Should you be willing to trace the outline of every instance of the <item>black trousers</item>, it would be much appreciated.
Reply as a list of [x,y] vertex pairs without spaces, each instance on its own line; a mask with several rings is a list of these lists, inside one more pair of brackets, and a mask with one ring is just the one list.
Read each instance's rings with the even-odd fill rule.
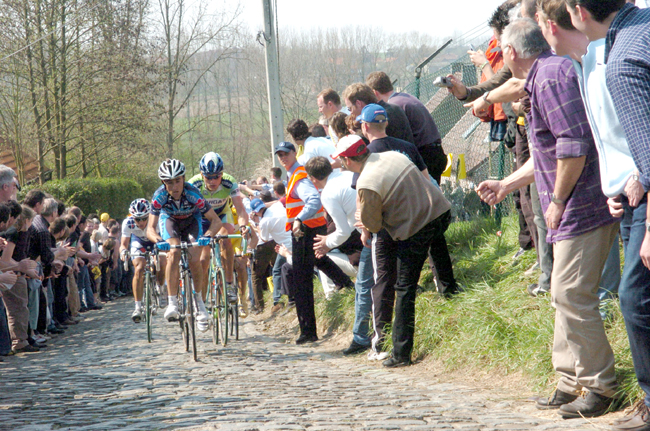
[[393,343],[393,357],[399,360],[409,360],[413,349],[413,344],[415,321],[415,303],[418,280],[431,243],[435,237],[442,235],[448,229],[450,215],[446,213],[427,224],[418,232],[409,239],[397,242],[397,283],[395,287],[396,298],[392,337]]
[[[441,293],[445,293],[450,294],[456,292],[458,289],[453,270],[452,264],[445,237],[444,235],[445,231],[436,230],[429,249],[429,256],[438,275],[438,280],[441,285]],[[440,216],[441,222],[445,222],[449,225],[451,217],[451,213],[447,212]]]
[[60,323],[62,323],[68,319],[68,308],[67,299],[68,295],[67,280],[67,276],[60,275],[59,277],[52,279],[52,286],[54,298],[53,309],[54,319]]
[[372,341],[372,346],[375,351],[382,351],[385,333],[385,327],[392,322],[395,297],[395,286],[397,279],[397,250],[398,242],[393,240],[385,229],[381,229],[373,239],[372,249],[373,251],[373,264],[375,272],[375,283],[371,290],[373,323],[374,335]]
[[303,225],[304,234],[301,238],[297,238],[292,235],[292,261],[293,261],[291,278],[293,286],[290,290],[295,289],[294,295],[297,315],[302,336],[308,337],[317,335],[316,321],[314,307],[313,281],[314,273],[313,269],[315,265],[316,260],[313,248],[315,235],[326,235],[326,226],[311,228]]
[[266,280],[269,268],[274,264],[277,254],[275,251],[276,242],[272,240],[256,247],[255,254],[251,274],[255,304],[258,309],[263,310],[265,305],[264,303],[263,290],[267,283]]
[[429,173],[440,185],[441,175],[445,170],[447,165],[447,157],[443,149],[441,144],[430,144],[418,148],[418,150],[423,159]]

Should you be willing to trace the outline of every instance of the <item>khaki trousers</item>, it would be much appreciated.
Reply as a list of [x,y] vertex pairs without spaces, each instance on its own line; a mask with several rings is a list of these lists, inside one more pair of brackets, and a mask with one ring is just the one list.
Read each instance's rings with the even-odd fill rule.
[[617,385],[614,365],[615,361],[612,349],[607,339],[600,313],[598,292],[600,277],[611,247],[619,229],[619,223],[612,223],[571,239],[559,241],[554,246],[555,259],[551,279],[551,302],[556,311],[552,360],[554,368],[560,375],[558,389],[568,393],[577,394],[584,388],[607,397],[612,397],[616,392]]
[[78,317],[80,308],[81,307],[79,295],[76,279],[73,273],[74,271],[70,270],[68,273],[68,295],[67,299],[69,312],[71,317]]
[[29,313],[28,304],[28,289],[25,277],[18,277],[16,283],[10,290],[3,292],[3,298],[7,313],[7,318],[12,344],[12,349],[16,350],[27,346]]

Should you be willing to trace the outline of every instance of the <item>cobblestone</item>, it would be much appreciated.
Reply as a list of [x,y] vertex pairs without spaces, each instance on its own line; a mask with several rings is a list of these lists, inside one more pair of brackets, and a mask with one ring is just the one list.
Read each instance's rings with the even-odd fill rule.
[[154,320],[154,343],[147,343],[145,326],[130,323],[131,303],[125,299],[109,304],[49,343],[50,347],[44,352],[6,358],[0,365],[0,430],[24,431],[85,430],[209,430],[255,431],[274,430],[480,430],[584,430],[603,429],[607,421],[563,420],[553,415],[538,413],[531,402],[521,399],[500,399],[475,391],[469,378],[466,385],[428,382],[425,376],[413,377],[413,373],[382,369],[380,364],[327,352],[319,343],[309,346],[297,346],[259,334],[255,321],[248,320],[242,324],[239,341],[232,341],[226,348],[213,345],[209,333],[198,333],[199,362],[195,364],[184,350],[177,325],[166,324],[159,315]]

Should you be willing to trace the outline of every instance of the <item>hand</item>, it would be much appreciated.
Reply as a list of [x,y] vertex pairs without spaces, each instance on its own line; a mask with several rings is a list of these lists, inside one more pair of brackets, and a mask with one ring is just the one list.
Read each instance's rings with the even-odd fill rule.
[[330,248],[328,248],[326,244],[326,240],[327,236],[323,235],[316,235],[316,237],[314,240],[314,244],[313,248],[315,252],[315,256],[319,259],[325,256],[330,250]]
[[29,259],[24,259],[19,262],[16,270],[19,272],[26,273],[31,272],[29,271],[35,272],[37,267],[37,263],[33,260]]
[[164,241],[159,241],[161,242],[156,243],[156,247],[161,251],[169,251],[170,249],[170,244]]
[[650,240],[648,232],[645,233],[644,239],[641,246],[640,252],[640,256],[643,263],[646,268],[650,269]]
[[17,275],[12,271],[8,271],[1,274],[0,275],[0,283],[6,284],[8,286],[12,286],[16,283],[17,279]]
[[249,233],[249,227],[246,225],[240,225],[240,231],[243,236]]
[[448,92],[458,99],[465,99],[468,93],[467,88],[464,84],[453,75],[450,73],[447,77],[450,81],[452,83],[452,87],[448,87]]
[[644,193],[644,189],[640,181],[634,179],[630,176],[624,190],[628,198],[629,204],[633,208],[637,207],[639,203],[643,197]]
[[60,260],[54,260],[52,263],[52,265],[56,274],[60,273],[64,266],[64,263]]
[[363,245],[368,248],[370,248],[373,246],[370,244],[372,237],[371,233],[367,230],[368,229],[363,228],[361,234],[361,240]]
[[128,250],[124,249],[122,249],[119,256],[120,260],[124,262],[126,259],[127,254],[128,256]]
[[292,233],[295,238],[300,238],[305,235],[304,234],[301,228],[302,228],[302,224],[300,220],[295,220],[293,223]]
[[558,204],[551,202],[546,212],[545,217],[546,223],[548,229],[557,230],[559,227],[561,218],[564,212],[566,205],[564,204]]
[[68,257],[71,257],[75,255],[77,251],[76,247],[68,246],[66,246],[65,249]]
[[488,180],[479,184],[479,186],[475,189],[480,198],[489,205],[491,206],[495,205],[503,200],[507,195],[507,193],[501,181],[493,180]]
[[479,49],[480,50],[473,51],[471,50],[467,51],[472,62],[476,67],[480,67],[487,62],[488,62],[488,60],[483,51]]
[[199,240],[197,241],[199,246],[206,246],[210,245],[211,239],[212,238],[205,236],[203,236],[197,239]]
[[514,111],[516,115],[518,115],[521,109],[521,102],[512,102],[511,105],[512,110]]
[[292,255],[291,254],[287,248],[287,247],[281,244],[276,246],[276,252],[282,256],[286,258],[287,258]]
[[473,114],[474,115],[479,118],[487,116],[490,105],[482,98],[484,97],[480,97],[472,102],[462,105],[468,108],[472,108]]
[[615,197],[607,199],[607,203],[609,208],[610,214],[614,217],[619,218],[623,216],[624,214],[624,210],[623,205],[621,201],[620,195]]

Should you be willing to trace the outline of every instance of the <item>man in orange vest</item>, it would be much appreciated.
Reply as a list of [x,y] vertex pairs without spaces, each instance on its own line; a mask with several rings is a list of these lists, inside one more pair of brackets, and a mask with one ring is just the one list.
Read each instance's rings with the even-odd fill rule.
[[316,262],[313,246],[316,235],[327,235],[326,221],[318,191],[308,178],[304,167],[297,162],[296,150],[293,144],[288,142],[281,142],[274,151],[282,165],[286,170],[289,178],[286,193],[287,231],[291,231],[292,237],[292,256],[293,262],[292,275],[292,284],[295,288],[295,298],[296,308],[301,334],[295,344],[301,344],[318,341],[314,306],[313,283],[313,269]]

